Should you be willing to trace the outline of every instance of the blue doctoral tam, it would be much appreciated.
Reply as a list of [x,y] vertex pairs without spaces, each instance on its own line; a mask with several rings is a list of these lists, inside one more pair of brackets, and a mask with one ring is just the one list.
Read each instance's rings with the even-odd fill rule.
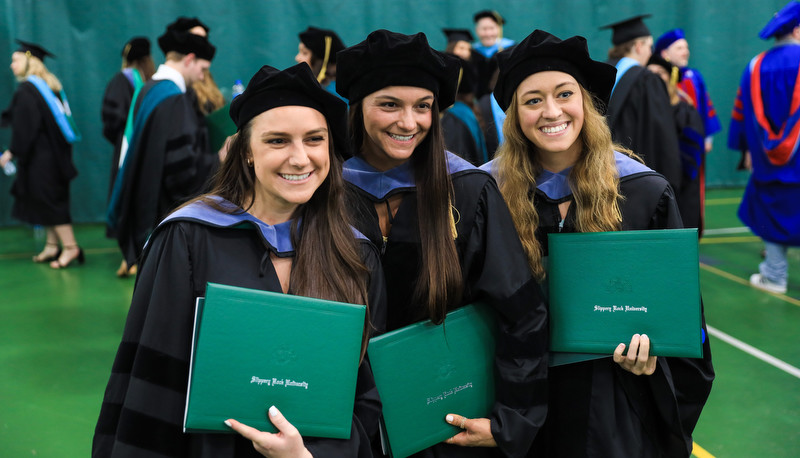
[[761,39],[766,40],[773,36],[778,37],[791,33],[794,28],[800,25],[800,2],[796,1],[792,1],[782,8],[779,12],[775,13],[773,17],[765,27],[760,31],[759,36]]
[[661,35],[657,40],[654,47],[654,53],[657,54],[666,49],[672,44],[677,41],[681,39],[685,39],[685,34],[683,30],[679,28],[677,28],[668,31]]

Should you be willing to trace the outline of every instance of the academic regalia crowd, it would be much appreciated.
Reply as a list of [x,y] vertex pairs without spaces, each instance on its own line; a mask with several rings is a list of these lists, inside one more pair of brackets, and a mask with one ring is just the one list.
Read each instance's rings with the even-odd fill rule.
[[[432,50],[425,35],[376,30],[349,48],[333,30],[311,26],[298,33],[296,65],[283,70],[264,65],[232,101],[223,101],[209,70],[216,53],[207,23],[184,16],[169,24],[157,41],[166,61],[155,68],[147,37],[134,37],[122,47],[123,68],[109,80],[102,106],[103,135],[111,145],[106,234],[118,241],[123,260],[119,276],[137,275],[130,311],[108,382],[93,441],[93,456],[267,456],[291,449],[291,456],[386,456],[381,443],[381,400],[368,357],[360,355],[350,439],[302,438],[280,414],[269,410],[269,417],[284,434],[275,436],[226,419],[233,434],[185,433],[182,428],[192,350],[195,303],[209,282],[365,305],[369,313],[362,337],[365,352],[369,338],[427,320],[441,326],[447,314],[474,302],[486,302],[497,320],[494,360],[495,402],[485,418],[465,418],[454,412],[444,420],[460,432],[413,455],[421,457],[508,456],[690,456],[693,432],[715,379],[708,339],[703,338],[701,358],[654,357],[647,336],[634,333],[613,355],[549,367],[548,236],[558,233],[696,228],[702,236],[706,158],[721,127],[701,72],[689,66],[687,33],[675,27],[654,40],[643,14],[609,23],[612,47],[605,62],[592,60],[583,36],[561,39],[538,29],[519,42],[503,37],[504,17],[489,9],[473,15],[474,30],[445,27],[446,49]],[[750,280],[755,288],[786,292],[786,249],[800,245],[798,143],[797,71],[800,66],[800,2],[791,2],[760,32],[763,39],[777,38],[776,46],[753,58],[742,75],[727,142],[753,169],[738,216],[767,244],[766,258]],[[20,83],[2,121],[12,128],[12,142],[0,161],[17,161],[13,215],[24,222],[49,226],[47,244],[34,259],[60,269],[85,260],[69,226],[69,182],[78,174],[71,161],[72,144],[79,140],[63,89],[47,73],[24,75],[22,62],[52,56],[38,45],[21,41],[11,66]],[[209,115],[224,104],[234,127],[221,149],[211,148]]]

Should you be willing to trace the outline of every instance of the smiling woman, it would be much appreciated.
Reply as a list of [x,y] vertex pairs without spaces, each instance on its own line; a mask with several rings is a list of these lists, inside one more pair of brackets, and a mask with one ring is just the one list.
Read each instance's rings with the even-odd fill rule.
[[355,226],[381,250],[389,301],[387,312],[387,331],[428,319],[440,325],[448,312],[478,300],[491,304],[498,318],[499,330],[496,347],[496,402],[489,418],[466,419],[455,412],[440,419],[464,430],[447,441],[429,448],[414,456],[431,457],[497,456],[496,446],[508,456],[523,456],[545,416],[546,393],[541,385],[546,376],[546,315],[540,289],[532,277],[506,207],[492,177],[444,149],[439,110],[449,107],[455,101],[460,66],[458,58],[431,49],[424,34],[406,35],[380,30],[371,33],[365,41],[338,53],[338,92],[350,100],[351,145],[356,155],[345,163],[344,175],[350,186],[348,196],[350,206],[355,210]]
[[[615,67],[591,59],[583,36],[563,40],[538,29],[509,52],[497,55],[500,72],[494,94],[507,115],[503,128],[505,139],[494,161],[484,166],[497,178],[500,189],[510,209],[529,262],[537,277],[544,281],[549,232],[587,232],[678,228],[682,226],[674,194],[664,177],[647,168],[629,151],[613,143],[603,113],[615,80]],[[649,337],[632,328],[630,343],[620,343],[611,357],[602,358],[551,367],[548,374],[549,399],[547,421],[530,449],[532,456],[564,457],[581,456],[690,456],[692,448],[692,432],[707,398],[714,377],[708,340],[704,344],[703,359],[651,357]]]
[[[203,297],[207,282],[369,305],[362,338],[362,357],[371,331],[383,330],[385,297],[377,250],[348,224],[341,170],[346,104],[320,86],[306,63],[281,71],[264,65],[252,78],[244,92],[232,102],[230,114],[238,130],[214,182],[212,191],[186,204],[166,218],[153,233],[145,249],[123,337],[110,377],[93,444],[93,456],[213,456],[217,457],[276,456],[370,456],[369,435],[377,431],[376,406],[380,406],[369,367],[360,365],[351,436],[348,440],[303,438],[274,405],[266,413],[281,434],[264,433],[231,419],[224,423],[242,435],[182,433],[196,297]],[[265,333],[276,323],[263,323]]]

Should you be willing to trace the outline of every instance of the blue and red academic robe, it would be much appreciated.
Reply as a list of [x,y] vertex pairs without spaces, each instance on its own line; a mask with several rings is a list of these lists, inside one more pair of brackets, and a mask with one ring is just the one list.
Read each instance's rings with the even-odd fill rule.
[[784,44],[773,48],[753,58],[743,73],[732,115],[728,141],[729,148],[743,151],[750,150],[752,161],[752,173],[738,212],[739,217],[755,234],[770,242],[787,245],[800,245],[800,180],[800,163],[797,152],[800,141],[800,65],[800,44]]

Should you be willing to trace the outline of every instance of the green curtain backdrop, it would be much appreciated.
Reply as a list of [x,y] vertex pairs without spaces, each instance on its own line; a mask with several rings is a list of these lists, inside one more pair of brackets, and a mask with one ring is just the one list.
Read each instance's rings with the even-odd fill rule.
[[[74,146],[74,161],[80,173],[71,186],[72,214],[75,222],[102,222],[105,209],[112,146],[101,135],[100,105],[105,85],[121,65],[120,52],[125,41],[133,35],[146,35],[153,41],[156,65],[164,61],[155,41],[167,24],[180,15],[197,16],[210,26],[210,40],[218,47],[211,71],[226,96],[236,78],[245,81],[264,63],[280,68],[292,65],[297,48],[297,33],[309,25],[335,29],[348,46],[361,41],[372,29],[384,28],[403,33],[424,32],[437,50],[446,46],[442,27],[472,28],[472,14],[481,9],[496,9],[508,20],[503,35],[518,41],[538,27],[563,38],[576,34],[587,37],[593,58],[604,61],[610,42],[610,32],[597,30],[599,26],[637,14],[652,13],[646,22],[655,37],[674,26],[684,28],[691,48],[690,65],[703,73],[724,129],[715,138],[715,148],[707,159],[708,185],[715,187],[743,185],[748,175],[734,170],[740,154],[725,147],[730,113],[741,73],[750,58],[770,45],[758,39],[757,32],[786,1],[780,0],[678,0],[670,2],[651,0],[570,0],[548,1],[520,0],[499,1],[457,0],[147,0],[0,0],[0,53],[8,64],[15,47],[14,38],[40,43],[58,57],[45,62],[62,81],[84,140]],[[0,226],[20,223],[11,218],[10,178],[0,174]],[[0,68],[0,110],[9,105],[16,83],[8,66]],[[0,146],[8,145],[9,130],[1,129]]]

